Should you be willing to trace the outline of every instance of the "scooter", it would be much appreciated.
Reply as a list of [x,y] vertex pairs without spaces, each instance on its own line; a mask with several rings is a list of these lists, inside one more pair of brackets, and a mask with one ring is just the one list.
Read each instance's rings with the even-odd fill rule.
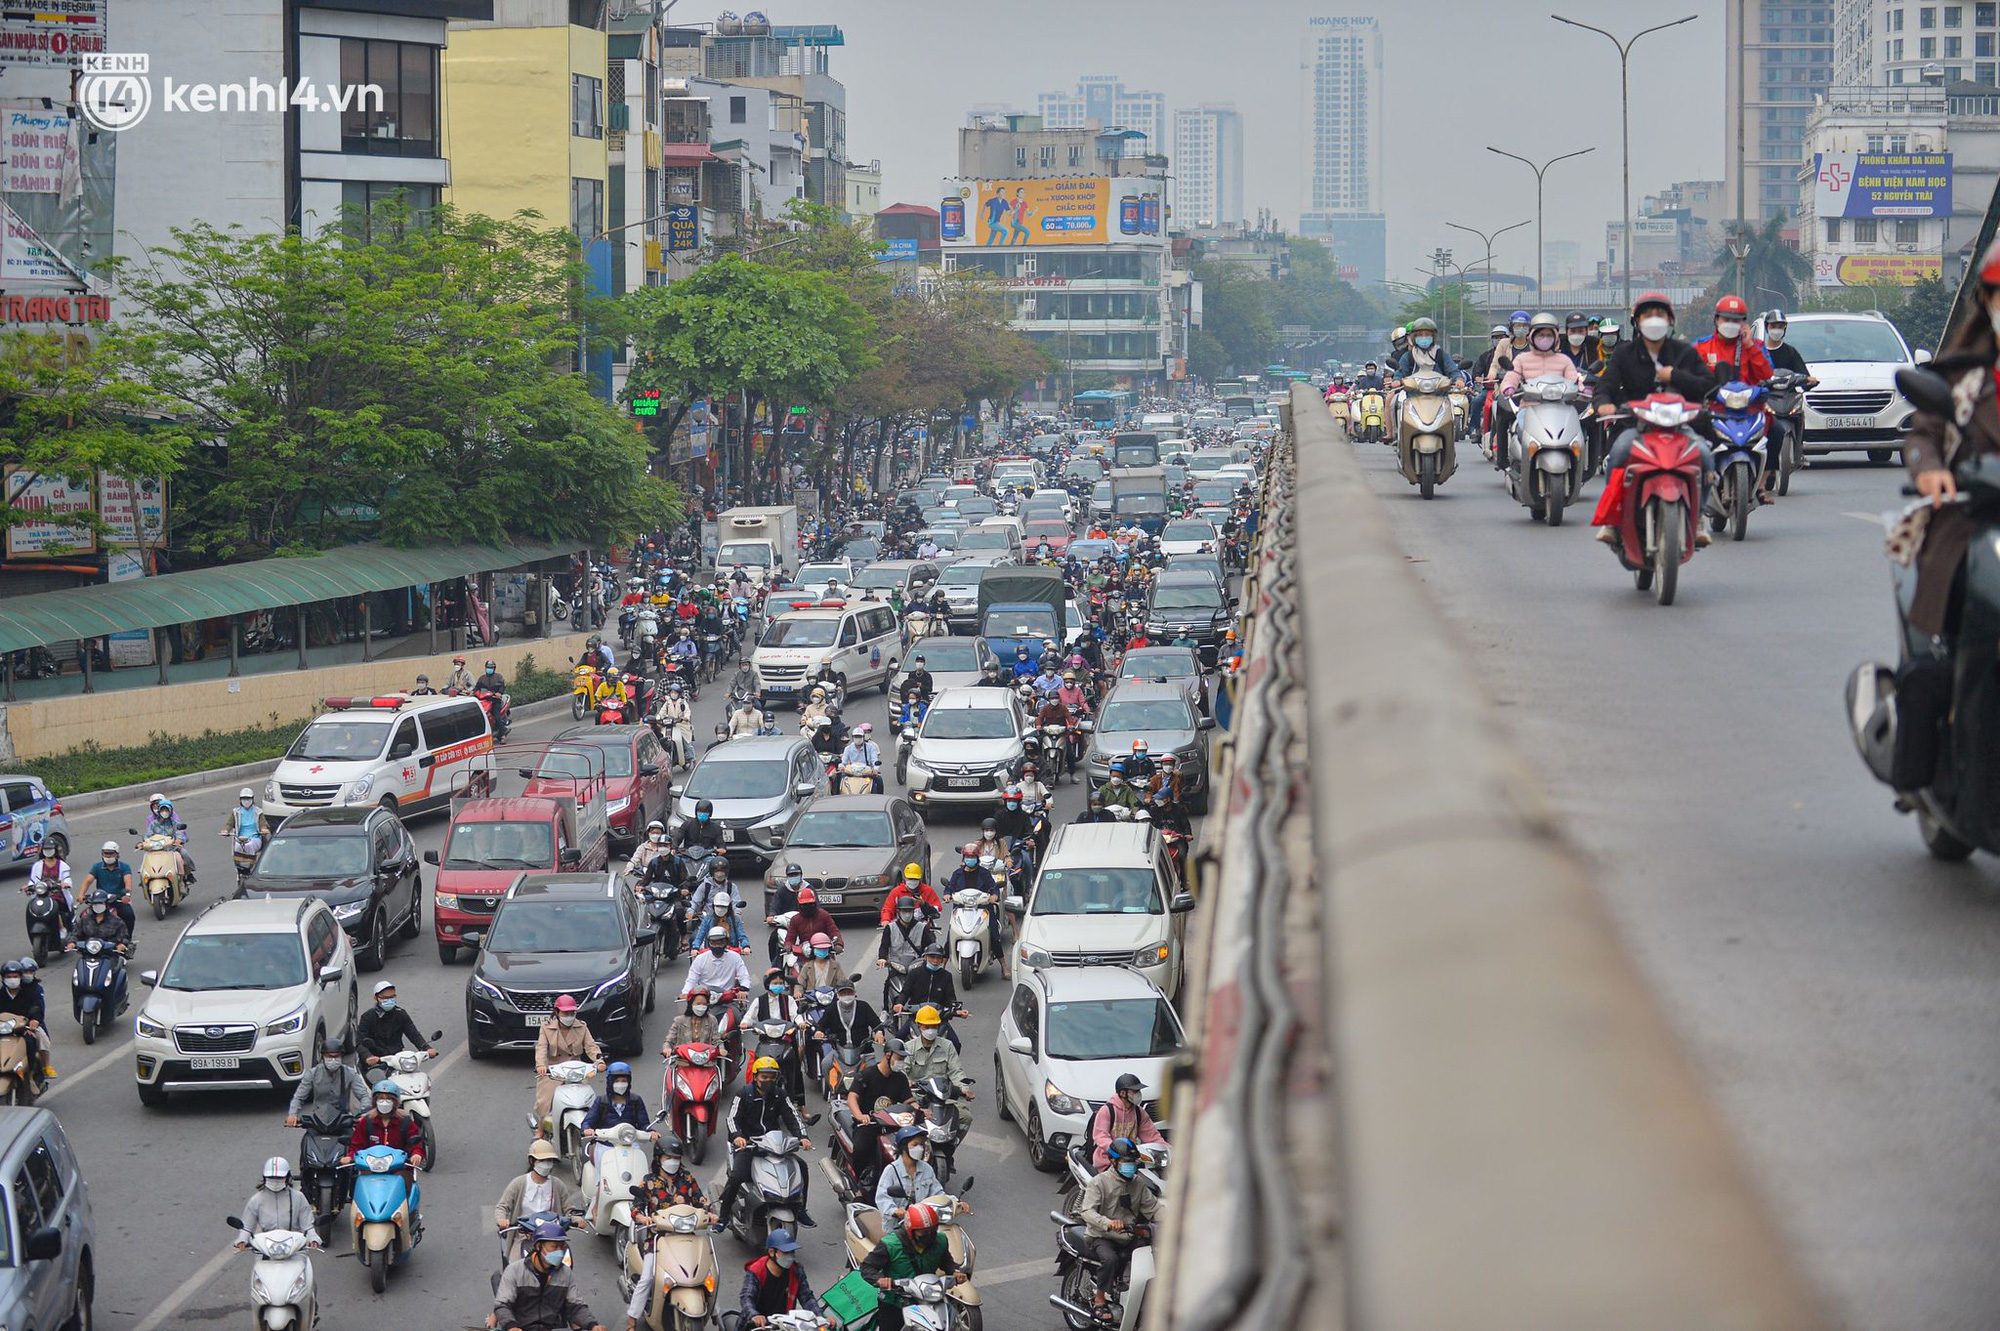
[[1702,474],[1701,453],[1689,426],[1702,413],[1699,406],[1675,394],[1654,394],[1629,405],[1642,426],[1619,486],[1608,485],[1596,520],[1613,524],[1618,537],[1611,547],[1623,567],[1632,572],[1638,591],[1652,590],[1660,606],[1673,604],[1679,567],[1694,555]]
[[1803,447],[1804,433],[1804,399],[1810,377],[1794,371],[1780,370],[1763,384],[1766,394],[1766,404],[1773,421],[1771,432],[1779,447],[1776,487],[1778,495],[1787,495],[1794,471],[1805,469],[1806,461]]
[[582,1124],[597,1095],[589,1083],[598,1075],[595,1063],[579,1060],[570,1060],[552,1065],[548,1070],[549,1077],[557,1083],[548,1122],[543,1125],[549,1138],[570,1161],[575,1177],[581,1182],[585,1166],[585,1149]]
[[1436,487],[1455,474],[1455,423],[1449,391],[1450,379],[1434,372],[1415,373],[1403,381],[1404,394],[1399,415],[1396,440],[1400,472],[1408,482],[1418,486],[1423,500],[1433,499]]
[[949,1182],[955,1170],[955,1151],[969,1131],[970,1113],[961,1113],[966,1088],[975,1083],[975,1078],[965,1076],[957,1084],[942,1077],[927,1077],[913,1086],[915,1100],[924,1117],[926,1134],[931,1147],[933,1167],[941,1181]]
[[25,1107],[33,1104],[44,1088],[40,1059],[33,1057],[26,1018],[7,1014],[0,1016],[0,1101],[10,1105]]
[[667,1118],[675,1134],[683,1141],[686,1159],[697,1166],[705,1160],[710,1139],[721,1121],[720,1104],[723,1090],[733,1079],[733,1068],[723,1046],[691,1042],[677,1047],[665,1070],[663,1092]]
[[1471,406],[1470,394],[1462,381],[1454,380],[1448,394],[1451,404],[1454,418],[1455,434],[1456,438],[1465,438],[1470,436]]
[[[145,898],[151,903],[156,919],[164,919],[169,910],[179,905],[185,897],[184,861],[177,836],[165,832],[144,837],[137,842],[135,848],[143,853],[140,864],[139,877]],[[131,835],[138,836],[137,829],[128,829]]]
[[371,1287],[378,1294],[384,1290],[391,1267],[405,1262],[422,1236],[422,1229],[413,1225],[419,1191],[402,1173],[408,1159],[406,1153],[387,1146],[371,1146],[354,1154],[353,1200],[350,1210],[354,1253],[369,1270]]
[[318,1324],[314,1269],[306,1251],[322,1247],[317,1233],[302,1233],[285,1230],[270,1230],[251,1236],[240,1218],[231,1216],[226,1218],[230,1228],[245,1232],[245,1241],[257,1257],[252,1273],[252,1304],[256,1327],[269,1331],[311,1331]]
[[624,725],[632,706],[621,689],[600,699],[595,705],[595,724],[599,726],[614,725]]
[[[745,1149],[755,1152],[747,1187],[740,1191],[732,1214],[723,1218],[741,1243],[753,1251],[762,1251],[770,1229],[797,1231],[796,1218],[802,1206],[805,1183],[804,1166],[798,1155],[804,1147],[801,1139],[776,1129],[751,1140]],[[732,1143],[732,1159],[736,1149]]]
[[961,989],[970,991],[989,965],[998,961],[990,946],[989,923],[996,903],[993,896],[974,887],[965,887],[951,894],[947,944],[949,954],[956,958]]
[[1514,437],[1505,481],[1513,498],[1527,506],[1533,518],[1559,528],[1567,506],[1575,501],[1587,473],[1584,441],[1578,406],[1583,394],[1579,386],[1560,376],[1537,377],[1521,386],[1512,426]]
[[299,1156],[300,1187],[313,1207],[316,1219],[315,1226],[322,1244],[330,1241],[333,1220],[350,1200],[349,1191],[350,1173],[341,1165],[357,1115],[347,1114],[329,1120],[312,1117],[300,1118],[302,1133]]
[[865,795],[874,793],[876,780],[879,776],[879,768],[862,762],[852,762],[844,765],[840,770],[839,793],[843,795]]
[[649,1134],[626,1122],[598,1131],[591,1145],[609,1145],[602,1155],[591,1149],[581,1184],[588,1226],[598,1235],[612,1237],[619,1265],[623,1267],[632,1238],[632,1200],[650,1165]]
[[1385,436],[1385,397],[1380,389],[1363,390],[1359,396],[1357,414],[1359,425],[1358,438],[1364,442],[1381,442]]
[[[651,1295],[640,1323],[651,1331],[696,1331],[707,1326],[715,1312],[718,1288],[716,1254],[702,1211],[679,1203],[653,1217],[652,1232],[654,1237]],[[633,1243],[625,1249],[620,1278],[621,1294],[628,1300],[645,1267],[642,1246]]]
[[91,938],[80,944],[72,941],[65,950],[80,953],[71,977],[73,1013],[81,1027],[85,1044],[93,1044],[98,1035],[109,1030],[112,1020],[125,1012],[128,1004],[126,969],[130,945],[108,946],[102,939]]
[[1061,1293],[1049,1295],[1049,1302],[1061,1312],[1070,1331],[1139,1331],[1144,1310],[1145,1296],[1155,1272],[1150,1226],[1140,1225],[1134,1232],[1134,1245],[1122,1284],[1112,1295],[1109,1320],[1097,1316],[1092,1307],[1097,1263],[1092,1255],[1092,1240],[1086,1227],[1071,1215],[1052,1210],[1050,1220],[1059,1225],[1056,1258]]
[[[423,1147],[422,1169],[427,1172],[434,1168],[438,1146],[438,1135],[434,1126],[430,1097],[432,1088],[430,1075],[422,1070],[429,1057],[421,1050],[402,1050],[381,1059],[378,1065],[383,1077],[392,1075],[400,1091],[400,1107],[414,1118],[420,1130]],[[433,1042],[444,1037],[441,1029],[430,1037]]]
[[1709,398],[1710,426],[1717,439],[1715,462],[1716,476],[1705,507],[1712,531],[1719,534],[1727,527],[1734,542],[1745,539],[1750,512],[1760,504],[1757,497],[1768,445],[1764,387],[1733,381],[1720,386]]
[[63,924],[63,904],[58,895],[60,888],[56,883],[44,880],[34,880],[21,889],[29,896],[26,906],[26,930],[31,942],[31,951],[38,966],[46,963],[50,955],[61,951],[68,937]]
[[492,690],[475,688],[472,694],[487,712],[491,729],[496,740],[504,742],[511,731],[511,705],[502,694]]
[[[976,1248],[963,1222],[962,1213],[970,1208],[963,1200],[973,1188],[976,1179],[968,1176],[957,1195],[941,1193],[917,1200],[936,1209],[938,1220],[938,1233],[946,1239],[949,1252],[957,1265],[969,1273],[976,1267]],[[885,1217],[874,1205],[864,1202],[851,1202],[846,1207],[846,1219],[842,1237],[850,1270],[859,1270],[869,1253],[879,1245],[885,1231]],[[899,1206],[910,1204],[899,1185],[892,1181],[890,1188],[892,1198]]]
[[[234,836],[232,840],[232,860],[236,875],[237,891],[241,893],[247,878],[254,867],[261,846],[253,846],[253,838]],[[232,835],[227,828],[220,833],[225,836]]]
[[592,702],[597,690],[597,670],[588,664],[579,664],[574,667],[572,677],[571,703],[572,719],[580,721],[592,707]]

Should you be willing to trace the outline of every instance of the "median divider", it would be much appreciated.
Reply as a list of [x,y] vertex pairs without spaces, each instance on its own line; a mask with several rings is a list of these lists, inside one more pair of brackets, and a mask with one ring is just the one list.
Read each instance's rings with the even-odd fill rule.
[[1565,840],[1537,778],[1515,750],[1460,643],[1405,560],[1345,436],[1309,388],[1294,388],[1298,563],[1312,575],[1300,598],[1305,688],[1299,695],[1311,758],[1309,812],[1323,914],[1324,1008],[1337,1091],[1348,1295],[1353,1326],[1408,1331],[1720,1330],[1801,1331],[1827,1323],[1753,1188],[1718,1113],[1617,935],[1581,857]]

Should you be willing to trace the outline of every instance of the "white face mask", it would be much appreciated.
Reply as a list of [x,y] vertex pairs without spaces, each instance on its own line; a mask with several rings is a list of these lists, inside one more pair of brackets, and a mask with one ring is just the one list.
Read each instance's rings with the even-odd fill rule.
[[664,842],[664,834],[660,832],[653,832],[648,834],[650,843],[658,844]]
[[4,980],[4,986],[6,990],[11,992],[19,989],[21,985],[21,979],[11,977]]
[[1574,348],[1582,346],[1585,340],[1585,334],[1578,332],[1566,333],[1567,343]]
[[1544,332],[1534,336],[1532,340],[1533,345],[1537,350],[1552,351],[1555,347],[1557,339],[1553,332]]
[[563,1013],[558,1016],[559,1024],[566,1028],[572,1027],[577,1023],[577,1017],[572,1013]]
[[938,1037],[937,1031],[928,1029],[920,1032],[920,1039],[927,1045],[934,1043]]
[[1781,327],[1768,328],[1766,335],[1767,344],[1774,347],[1783,344],[1787,330]]
[[264,1188],[274,1193],[280,1193],[286,1190],[287,1182],[284,1178],[268,1178],[263,1181]]
[[1735,320],[1724,320],[1717,323],[1717,332],[1722,336],[1729,339],[1737,338],[1743,331],[1743,322]]
[[386,1116],[394,1111],[398,1105],[396,1100],[385,1098],[375,1100],[375,1108],[378,1113]]
[[531,1165],[531,1171],[539,1177],[547,1177],[552,1174],[555,1162],[551,1160],[534,1160]]
[[660,1168],[663,1176],[672,1176],[678,1173],[682,1162],[677,1158],[666,1157],[661,1160]]
[[691,1011],[693,1015],[698,1016],[706,1015],[710,1006],[706,1003],[695,1003],[691,1005]]
[[837,1007],[844,1016],[850,1014],[856,1006],[856,1001],[853,997],[837,998]]
[[1638,327],[1642,336],[1651,341],[1660,341],[1665,339],[1671,331],[1672,323],[1666,316],[1654,315],[1638,320]]
[[626,1079],[620,1079],[611,1082],[611,1091],[613,1095],[622,1096],[629,1093],[630,1081]]

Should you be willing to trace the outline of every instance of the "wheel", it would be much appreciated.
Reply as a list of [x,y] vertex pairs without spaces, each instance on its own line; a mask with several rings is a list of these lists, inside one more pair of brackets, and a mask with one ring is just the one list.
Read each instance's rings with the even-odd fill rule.
[[1001,1077],[1002,1069],[997,1051],[994,1057],[993,1095],[997,1115],[1003,1121],[1014,1121],[1014,1116],[1007,1102]]
[[697,1121],[691,1121],[688,1126],[685,1141],[686,1158],[696,1165],[703,1164],[707,1153],[709,1140],[706,1125]]
[[157,920],[164,920],[168,909],[168,896],[164,894],[153,898],[153,910]]
[[674,1331],[707,1331],[708,1324],[706,1319],[688,1314],[679,1310],[674,1311]]
[[1736,481],[1732,488],[1733,503],[1731,507],[1730,528],[1732,541],[1740,542],[1746,538],[1749,513],[1755,502],[1755,480],[1747,466],[1739,467]]
[[87,1256],[80,1262],[70,1314],[62,1325],[62,1331],[91,1331],[94,1324],[93,1302],[94,1298],[94,1272]]
[[92,1013],[82,1024],[82,1035],[86,1045],[94,1044],[99,1024]]
[[1894,450],[1888,449],[1871,449],[1866,452],[1870,464],[1881,466],[1890,463],[1894,455]]
[[438,1137],[430,1121],[426,1119],[421,1121],[420,1128],[424,1161],[421,1169],[429,1173],[435,1166],[438,1150]]
[[388,927],[383,909],[378,905],[369,917],[370,925],[370,940],[364,949],[358,951],[356,956],[357,966],[362,972],[374,972],[382,969],[386,961]]
[[966,956],[960,958],[960,983],[963,990],[968,991],[974,988],[979,972],[975,957]]
[[655,976],[648,981],[644,1006],[644,1011],[649,1014],[655,1011],[657,998],[657,980]]
[[456,946],[440,942],[437,946],[441,964],[450,965],[455,963],[460,949]]
[[33,953],[38,967],[47,964],[50,952],[47,934],[37,934],[33,946]]
[[137,1094],[140,1101],[145,1107],[159,1107],[167,1103],[168,1093],[160,1086],[139,1081],[135,1083]]
[[1419,483],[1421,496],[1425,501],[1434,498],[1437,465],[1435,454],[1424,454],[1419,461]]
[[[1091,1307],[1094,1290],[1082,1264],[1078,1262],[1070,1266],[1065,1272],[1062,1284],[1062,1295],[1066,1302],[1085,1308]],[[1092,1319],[1081,1317],[1065,1309],[1062,1314],[1065,1324],[1073,1331],[1091,1331],[1095,1324]]]
[[1958,862],[1967,859],[1975,848],[1962,840],[1948,830],[1929,812],[1920,808],[1917,813],[1919,832],[1926,847],[1934,858],[1948,862]]
[[579,694],[572,694],[572,716],[574,720],[582,720],[585,714],[586,707],[583,695]]
[[1661,503],[1656,510],[1657,538],[1654,554],[1655,601],[1662,606],[1672,605],[1674,599],[1683,543],[1686,537],[1686,511],[1682,502]]
[[491,1057],[493,1051],[486,1046],[469,1039],[467,1043],[467,1049],[468,1057],[474,1061],[484,1061]]
[[1562,524],[1567,498],[1567,477],[1556,477],[1550,483],[1550,488],[1545,497],[1546,525],[1551,528],[1559,528]]
[[897,783],[907,787],[907,768],[908,756],[905,752],[898,755],[895,772]]
[[413,940],[419,937],[421,929],[421,880],[418,879],[412,883],[410,908],[408,916],[398,931],[398,936],[406,940]]
[[378,807],[393,815],[398,813],[398,804],[396,798],[392,795],[385,795],[378,802]]
[[1782,496],[1788,494],[1791,479],[1798,462],[1798,446],[1793,431],[1787,429],[1780,450],[1778,472],[1776,487],[1777,493]]
[[379,1294],[384,1291],[387,1279],[387,1271],[390,1259],[389,1254],[385,1251],[379,1255],[379,1260],[369,1262],[370,1282],[373,1292]]
[[1028,1151],[1031,1163],[1038,1172],[1055,1173],[1063,1164],[1063,1157],[1051,1148],[1044,1139],[1038,1109],[1031,1106],[1026,1128]]

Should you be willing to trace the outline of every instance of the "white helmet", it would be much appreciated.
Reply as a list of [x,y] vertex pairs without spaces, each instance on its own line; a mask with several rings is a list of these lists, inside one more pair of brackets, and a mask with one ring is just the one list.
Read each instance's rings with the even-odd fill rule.
[[117,852],[120,848],[118,843],[114,840],[107,840],[100,848],[100,853],[113,852]]
[[239,790],[237,798],[240,800],[245,799],[255,799],[253,789],[246,787]]
[[289,1179],[291,1175],[291,1166],[288,1160],[282,1156],[273,1156],[266,1160],[262,1169],[262,1177],[266,1179]]

